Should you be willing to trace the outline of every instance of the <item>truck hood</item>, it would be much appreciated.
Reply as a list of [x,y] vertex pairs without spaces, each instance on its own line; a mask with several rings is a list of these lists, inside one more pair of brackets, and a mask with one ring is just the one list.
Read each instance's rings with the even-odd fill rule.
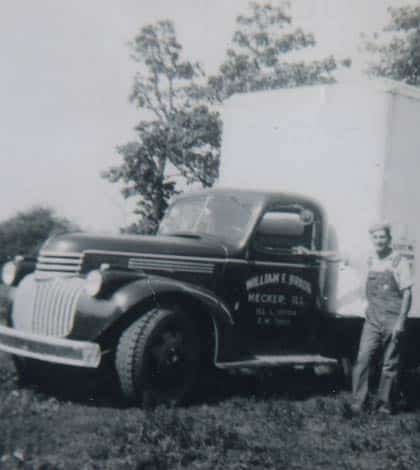
[[229,249],[217,239],[173,236],[136,236],[132,235],[114,236],[102,236],[77,233],[58,236],[48,239],[44,244],[41,251],[45,253],[82,253],[88,251],[108,252],[117,254],[134,253],[166,254],[171,255],[222,258],[229,256]]

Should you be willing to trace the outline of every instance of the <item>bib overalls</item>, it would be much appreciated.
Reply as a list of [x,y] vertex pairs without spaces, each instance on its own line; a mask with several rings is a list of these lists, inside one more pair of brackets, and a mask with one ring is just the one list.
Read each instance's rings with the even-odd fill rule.
[[392,271],[386,270],[384,271],[369,271],[366,289],[368,304],[365,321],[360,341],[359,351],[353,374],[353,395],[356,405],[362,407],[366,406],[370,390],[369,383],[373,367],[379,365],[382,357],[382,366],[377,396],[379,403],[392,410],[397,394],[397,385],[398,381],[401,351],[401,338],[396,339],[391,336],[400,312],[402,301],[402,296]]

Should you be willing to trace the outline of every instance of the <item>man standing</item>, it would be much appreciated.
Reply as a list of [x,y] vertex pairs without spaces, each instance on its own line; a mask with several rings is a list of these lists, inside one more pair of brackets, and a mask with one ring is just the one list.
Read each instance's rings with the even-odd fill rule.
[[411,290],[413,282],[408,261],[393,250],[391,246],[392,240],[390,226],[386,224],[377,224],[369,230],[375,253],[368,261],[369,269],[367,278],[366,291],[368,303],[365,321],[361,337],[357,360],[353,372],[353,411],[359,412],[366,409],[370,388],[369,380],[371,376],[379,354],[382,366],[377,396],[378,400],[379,412],[390,414],[394,411],[397,397],[402,345],[406,320],[411,304]]

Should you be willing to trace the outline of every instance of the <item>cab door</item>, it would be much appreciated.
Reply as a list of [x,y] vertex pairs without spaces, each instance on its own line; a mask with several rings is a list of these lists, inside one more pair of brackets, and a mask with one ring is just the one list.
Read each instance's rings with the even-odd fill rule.
[[315,247],[317,227],[317,222],[311,213],[300,208],[277,207],[264,213],[254,234],[250,247],[250,260],[248,276],[245,282],[247,314],[253,325],[253,336],[255,353],[264,353],[279,354],[313,352],[319,316],[316,306],[319,282],[319,263],[313,256],[298,254],[299,247],[304,247],[309,251]]

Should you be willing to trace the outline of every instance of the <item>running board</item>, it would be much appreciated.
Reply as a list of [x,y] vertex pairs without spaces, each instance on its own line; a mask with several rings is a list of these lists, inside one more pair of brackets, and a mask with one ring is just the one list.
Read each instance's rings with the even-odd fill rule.
[[270,367],[292,366],[297,368],[323,366],[337,366],[339,362],[335,359],[326,357],[320,355],[302,354],[292,354],[290,355],[258,355],[243,360],[237,361],[218,363],[217,367],[224,369],[240,369],[244,368],[249,369],[254,369]]

